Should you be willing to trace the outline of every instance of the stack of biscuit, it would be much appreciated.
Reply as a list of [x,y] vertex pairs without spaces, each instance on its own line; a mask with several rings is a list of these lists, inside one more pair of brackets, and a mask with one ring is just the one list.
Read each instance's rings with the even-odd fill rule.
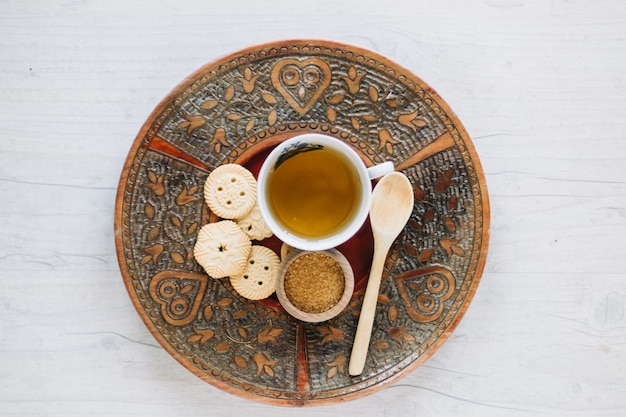
[[269,297],[275,290],[276,279],[280,262],[278,257],[271,249],[258,245],[252,245],[252,240],[262,240],[273,235],[261,217],[256,198],[256,181],[253,175],[243,166],[235,164],[225,164],[212,171],[204,185],[204,197],[209,209],[223,220],[213,223],[209,223],[200,230],[194,250],[195,259],[212,278],[218,279],[228,277],[233,288],[243,297],[253,300],[258,300]]

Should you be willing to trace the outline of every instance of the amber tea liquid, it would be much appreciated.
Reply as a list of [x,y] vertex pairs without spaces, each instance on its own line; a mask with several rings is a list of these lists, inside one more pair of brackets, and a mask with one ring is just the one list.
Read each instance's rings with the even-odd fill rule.
[[266,192],[266,197],[271,211],[286,230],[295,235],[306,238],[324,238],[341,230],[352,218],[359,208],[361,197],[361,187],[357,171],[345,156],[329,148],[324,148],[297,154],[282,162],[268,178]]

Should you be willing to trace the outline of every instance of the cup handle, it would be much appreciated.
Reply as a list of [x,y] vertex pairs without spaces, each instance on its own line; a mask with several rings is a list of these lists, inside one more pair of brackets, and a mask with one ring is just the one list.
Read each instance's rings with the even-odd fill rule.
[[386,161],[386,162],[370,167],[366,169],[370,180],[372,180],[381,177],[394,171],[394,164],[390,161]]

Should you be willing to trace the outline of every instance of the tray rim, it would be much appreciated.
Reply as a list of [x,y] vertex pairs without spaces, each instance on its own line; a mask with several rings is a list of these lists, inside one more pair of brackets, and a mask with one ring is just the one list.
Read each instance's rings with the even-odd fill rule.
[[[124,160],[117,188],[113,223],[116,255],[124,284],[134,307],[149,332],[169,354],[186,369],[204,381],[215,387],[238,397],[264,404],[295,407],[329,405],[357,399],[375,393],[405,377],[431,358],[447,340],[464,317],[472,302],[483,275],[486,265],[490,240],[490,204],[485,175],[478,155],[471,137],[452,108],[435,90],[418,76],[401,65],[372,50],[346,43],[330,40],[318,39],[294,38],[267,42],[253,45],[218,57],[206,63],[185,77],[168,92],[148,115],[135,137]],[[330,50],[342,49],[374,59],[402,75],[428,93],[444,111],[454,124],[471,159],[478,182],[477,186],[480,191],[480,203],[482,210],[482,222],[481,249],[472,283],[462,304],[446,329],[432,344],[425,353],[420,355],[415,359],[410,355],[398,364],[410,361],[401,370],[392,372],[388,370],[362,382],[363,387],[337,397],[301,399],[283,399],[246,392],[201,371],[196,366],[188,366],[186,358],[175,350],[149,319],[134,292],[125,259],[123,245],[123,217],[124,195],[133,162],[155,120],[174,99],[210,70],[226,66],[235,59],[254,52],[275,48],[284,50],[283,54],[289,52],[289,48],[283,45],[316,46]],[[381,379],[377,383],[370,385],[364,383],[372,379]]]

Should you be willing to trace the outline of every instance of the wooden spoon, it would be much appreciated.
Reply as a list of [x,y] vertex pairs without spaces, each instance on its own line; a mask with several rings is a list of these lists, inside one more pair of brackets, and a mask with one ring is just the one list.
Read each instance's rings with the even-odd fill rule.
[[392,244],[407,222],[413,209],[413,189],[411,183],[405,175],[399,172],[394,172],[384,176],[375,187],[372,196],[372,201],[370,211],[370,220],[374,238],[374,251],[372,264],[352,350],[349,366],[349,375],[357,375],[362,374],[369,345],[377,303],[382,273],[387,254]]

